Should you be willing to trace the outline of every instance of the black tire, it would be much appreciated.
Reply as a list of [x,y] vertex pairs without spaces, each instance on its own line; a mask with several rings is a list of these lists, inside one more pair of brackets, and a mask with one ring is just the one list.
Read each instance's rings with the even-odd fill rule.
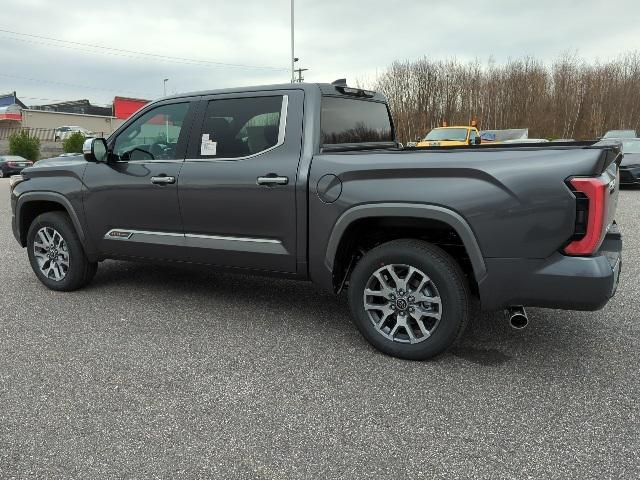
[[[51,290],[62,291],[72,291],[83,287],[91,281],[97,272],[98,262],[90,262],[87,258],[81,243],[67,213],[57,212],[48,212],[40,215],[31,223],[27,236],[27,247],[29,259],[33,270],[40,281]],[[35,238],[39,230],[46,227],[50,227],[57,231],[64,240],[68,252],[69,266],[63,279],[56,280],[45,275],[39,267],[34,248]]]
[[[459,266],[448,254],[438,247],[423,241],[408,239],[402,239],[383,244],[367,252],[354,269],[349,282],[348,298],[353,321],[360,332],[375,348],[391,356],[412,360],[424,360],[444,352],[461,336],[468,322],[470,296],[467,281]],[[433,307],[440,312],[439,321],[429,336],[423,335],[419,343],[403,343],[402,339],[391,339],[375,326],[364,305],[365,300],[364,293],[367,285],[375,272],[384,267],[392,265],[412,266],[427,276],[431,285],[435,286],[441,301],[440,306]],[[381,300],[392,307],[400,315],[400,310],[393,301]],[[419,325],[410,319],[406,310],[402,314],[415,325]],[[409,333],[405,328],[397,332]],[[422,334],[417,328],[412,333]],[[395,313],[388,318],[393,322]],[[425,317],[424,321],[432,321]],[[408,334],[405,341],[409,341]]]

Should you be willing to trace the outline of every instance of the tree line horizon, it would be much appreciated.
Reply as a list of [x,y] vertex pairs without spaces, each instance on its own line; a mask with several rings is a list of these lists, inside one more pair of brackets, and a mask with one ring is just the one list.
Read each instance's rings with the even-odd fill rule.
[[634,51],[603,62],[589,62],[579,56],[566,54],[549,63],[527,56],[500,64],[479,61],[431,60],[426,57],[417,60],[396,61],[374,80],[374,88],[387,96],[393,116],[398,138],[402,142],[414,141],[423,138],[432,128],[440,126],[446,121],[449,125],[469,125],[472,119],[477,119],[479,129],[529,128],[529,138],[567,139],[586,140],[600,138],[608,129],[640,129],[640,51]]

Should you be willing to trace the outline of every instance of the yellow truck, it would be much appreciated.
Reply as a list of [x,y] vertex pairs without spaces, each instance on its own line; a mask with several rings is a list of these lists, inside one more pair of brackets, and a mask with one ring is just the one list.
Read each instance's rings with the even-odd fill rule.
[[475,125],[469,126],[445,126],[432,129],[423,140],[418,143],[416,147],[429,147],[452,146],[479,145],[481,141],[480,133]]

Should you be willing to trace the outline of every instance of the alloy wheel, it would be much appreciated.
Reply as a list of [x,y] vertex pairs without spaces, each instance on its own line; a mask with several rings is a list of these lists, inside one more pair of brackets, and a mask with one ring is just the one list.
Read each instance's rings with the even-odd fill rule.
[[60,233],[55,229],[51,227],[43,227],[37,231],[33,245],[33,252],[41,273],[46,277],[55,281],[62,281],[66,276],[69,269],[69,265],[70,257],[66,242]]
[[436,285],[426,274],[419,269],[409,265],[392,264],[381,267],[372,274],[365,287],[363,298],[365,310],[376,331],[388,339],[399,343],[419,343],[428,339],[438,327],[442,314],[442,301]]

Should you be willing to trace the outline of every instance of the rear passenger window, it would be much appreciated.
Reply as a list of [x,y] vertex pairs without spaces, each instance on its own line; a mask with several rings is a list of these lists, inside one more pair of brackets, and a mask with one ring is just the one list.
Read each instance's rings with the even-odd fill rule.
[[287,97],[283,95],[215,100],[209,102],[204,120],[200,138],[200,158],[240,158],[255,155],[280,145],[284,142],[284,122],[286,115]]
[[322,100],[321,123],[322,145],[334,144],[393,142],[393,135],[390,117],[386,104],[378,102],[325,96]]

